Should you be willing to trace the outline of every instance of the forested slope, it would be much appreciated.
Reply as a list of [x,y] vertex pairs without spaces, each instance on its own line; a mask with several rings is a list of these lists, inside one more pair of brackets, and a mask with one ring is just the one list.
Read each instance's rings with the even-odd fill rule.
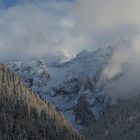
[[137,95],[133,97],[128,98],[130,99],[123,100],[119,103],[118,104],[113,106],[107,110],[105,114],[91,127],[87,134],[87,137],[89,137],[89,140],[139,140],[140,138],[140,95]]
[[29,90],[23,82],[12,72],[11,72],[9,68],[2,64],[0,64],[0,140],[83,140],[83,136],[82,138],[77,131],[67,122],[61,113],[56,111],[55,107],[50,104],[46,101],[42,99],[36,94]]

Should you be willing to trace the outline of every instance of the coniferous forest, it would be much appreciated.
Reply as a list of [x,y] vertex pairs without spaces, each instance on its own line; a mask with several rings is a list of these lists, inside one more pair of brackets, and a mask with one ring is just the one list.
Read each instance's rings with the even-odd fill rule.
[[56,111],[55,107],[53,106],[48,102],[42,99],[36,94],[29,90],[25,84],[12,72],[11,72],[9,68],[2,64],[0,64],[0,140],[82,140],[84,139],[68,122],[63,116],[60,112]]

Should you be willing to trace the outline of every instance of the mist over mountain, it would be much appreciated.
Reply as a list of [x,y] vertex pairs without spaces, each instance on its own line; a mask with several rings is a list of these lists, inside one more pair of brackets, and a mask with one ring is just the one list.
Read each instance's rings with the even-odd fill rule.
[[[10,69],[16,73],[26,84],[28,88],[36,93],[42,98],[55,105],[57,110],[63,113],[73,126],[83,134],[88,135],[88,132],[97,138],[103,139],[105,133],[107,139],[114,139],[115,135],[119,138],[126,139],[130,136],[123,133],[129,133],[129,130],[134,129],[132,136],[135,135],[138,137],[135,125],[131,126],[126,126],[126,131],[123,127],[123,132],[118,130],[114,126],[118,125],[122,128],[122,122],[116,117],[114,109],[119,114],[118,116],[127,123],[126,113],[129,117],[133,124],[133,113],[129,105],[129,101],[136,111],[136,114],[139,114],[139,104],[135,97],[139,97],[140,87],[140,64],[140,19],[139,14],[140,4],[140,0],[119,0],[115,1],[111,0],[36,0],[0,0],[0,61],[6,63]],[[108,130],[106,130],[102,124],[107,125]],[[128,107],[128,112],[123,112],[123,110],[127,110]],[[114,127],[111,127],[111,123],[113,123]],[[95,128],[92,126],[96,123]]]
[[1,16],[0,23],[1,34],[0,37],[0,57],[2,61],[9,60],[20,60],[34,58],[41,58],[46,56],[55,57],[56,52],[66,52],[75,55],[87,46],[90,46],[90,37],[84,33],[85,31],[78,25],[76,23],[70,13],[71,13],[74,3],[66,1],[61,2],[57,1],[46,1],[40,2],[37,3],[35,2],[23,4],[18,4],[5,9],[1,9],[0,16]]
[[[113,128],[116,133],[112,134],[110,121],[117,119],[117,121],[121,121],[115,117],[117,116],[124,117],[124,119],[126,122],[126,130],[130,131],[129,130],[129,126],[127,129],[127,113],[130,114],[130,118],[134,115],[130,105],[136,102],[137,113],[139,113],[139,106],[138,102],[139,96],[139,72],[139,66],[134,65],[134,67],[131,67],[131,63],[127,63],[123,66],[123,62],[126,62],[128,55],[121,57],[121,53],[119,53],[120,50],[111,46],[102,48],[92,52],[83,51],[74,58],[68,62],[62,63],[55,65],[51,65],[47,66],[47,62],[40,60],[34,60],[26,62],[12,62],[8,64],[11,69],[15,71],[17,75],[27,83],[28,87],[37,93],[43,98],[47,99],[56,106],[57,110],[61,111],[68,120],[72,123],[73,127],[77,128],[80,132],[88,137],[92,134],[92,138],[96,138],[101,137],[103,140],[102,129],[106,136],[106,138],[121,138],[120,133],[125,131],[125,127],[118,130],[118,127],[122,127],[123,123],[121,122],[120,125],[115,122]],[[122,137],[135,137],[137,125],[136,125],[133,132],[132,136],[124,134]],[[101,124],[105,122],[105,126],[107,125],[108,130]],[[123,112],[123,108],[125,110],[129,109],[128,112]],[[119,115],[114,116],[116,112]],[[116,107],[112,107],[114,103]],[[106,134],[109,131],[111,134]],[[120,62],[120,58],[123,58]],[[106,116],[108,117],[104,116],[104,112]],[[137,97],[137,101],[135,100]],[[116,63],[116,65],[113,64]],[[110,109],[110,111],[107,110]]]

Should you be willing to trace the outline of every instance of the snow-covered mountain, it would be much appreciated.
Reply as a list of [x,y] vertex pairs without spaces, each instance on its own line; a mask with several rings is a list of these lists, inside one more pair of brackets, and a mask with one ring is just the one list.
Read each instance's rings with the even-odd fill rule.
[[102,75],[104,69],[109,62],[113,53],[113,47],[103,47],[105,48],[100,48],[95,51],[91,52],[83,51],[80,53],[73,59],[67,62],[52,66],[48,67],[44,61],[40,60],[35,60],[24,62],[11,62],[8,64],[10,68],[14,70],[27,84],[31,89],[39,94],[55,105],[58,110],[63,112],[66,118],[77,128],[81,130],[100,117],[104,111],[105,103],[105,86],[104,82],[101,82],[100,78]]

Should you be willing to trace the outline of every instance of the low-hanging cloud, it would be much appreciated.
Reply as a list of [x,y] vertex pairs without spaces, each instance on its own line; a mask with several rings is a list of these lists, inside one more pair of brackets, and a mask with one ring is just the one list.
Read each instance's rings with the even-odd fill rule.
[[34,57],[54,56],[58,55],[58,52],[66,52],[69,56],[69,52],[74,55],[83,49],[93,49],[101,45],[107,44],[115,47],[115,50],[108,64],[104,70],[101,79],[105,80],[109,80],[115,77],[120,74],[123,75],[119,79],[112,83],[108,85],[108,94],[112,97],[120,97],[128,95],[131,93],[140,92],[139,84],[140,82],[140,73],[139,75],[140,68],[139,64],[140,56],[140,15],[139,17],[140,1],[138,0],[78,0],[74,3],[62,2],[56,2],[55,0],[52,2],[47,1],[42,3],[38,0],[38,4],[32,3],[21,4],[7,9],[0,10],[0,60],[23,59]]
[[[140,35],[136,35],[132,40],[127,40],[127,41],[120,44],[114,52],[108,64],[105,68],[103,72],[102,78],[106,81],[110,80],[112,81],[108,84],[106,89],[109,96],[110,97],[114,99],[115,98],[127,98],[140,93],[140,84],[139,86],[140,80],[140,39]],[[112,79],[116,78],[115,79],[115,80]]]
[[[100,42],[106,43],[109,45],[114,46],[115,50],[108,64],[103,71],[102,75],[101,80],[105,81],[112,80],[107,86],[107,94],[113,98],[116,97],[116,98],[123,97],[128,97],[128,95],[135,95],[140,92],[140,85],[139,87],[140,79],[140,24],[140,18],[139,14],[140,10],[140,0],[77,0],[77,3],[75,7],[76,14],[76,18],[82,25],[85,28],[90,32],[92,32],[94,37],[98,40],[97,44],[100,44]],[[118,80],[115,78],[118,77]]]
[[56,55],[56,52],[70,52],[71,54],[75,54],[79,52],[83,49],[96,49],[99,45],[103,45],[106,43],[110,45],[113,41],[128,36],[128,34],[135,34],[138,30],[140,19],[138,14],[139,10],[140,2],[137,0],[117,0],[119,1],[109,0],[104,1],[102,0],[78,0],[71,3],[63,1],[59,2],[54,1],[56,0],[43,2],[40,0],[38,0],[32,3],[24,2],[24,4],[21,3],[7,9],[0,11],[0,55],[0,59],[6,59],[8,60],[18,58],[16,59],[22,58],[20,59],[31,57],[39,57],[51,55]]
[[64,2],[60,3],[55,1],[51,2],[47,1],[48,2],[41,2],[37,4],[33,3],[26,4],[22,5],[18,5],[5,9],[0,10],[0,60],[9,60],[24,59],[32,57],[41,57],[49,55],[54,55],[58,52],[69,52],[72,54],[76,54],[82,49],[90,44],[90,39],[76,24],[69,14],[72,7],[72,3]]

